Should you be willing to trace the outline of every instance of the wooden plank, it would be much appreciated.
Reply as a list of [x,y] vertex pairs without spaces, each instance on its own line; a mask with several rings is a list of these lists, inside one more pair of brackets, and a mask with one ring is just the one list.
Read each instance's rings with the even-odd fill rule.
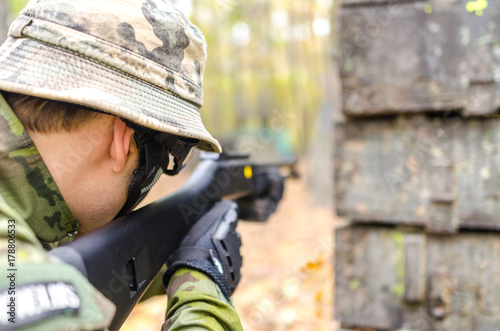
[[425,226],[432,232],[455,232],[459,227],[466,228],[500,230],[500,118],[486,118],[464,119],[449,116],[430,118],[419,116],[399,116],[401,117],[351,121],[339,126],[337,130],[335,162],[335,188],[337,213],[356,222],[377,222],[391,224],[409,224]]
[[416,303],[423,302],[425,299],[427,286],[426,269],[426,237],[421,234],[408,234],[404,236],[404,296],[405,302]]
[[427,111],[438,111],[464,108],[468,84],[465,48],[463,37],[464,26],[461,17],[463,6],[451,5],[447,2],[443,2],[430,13],[426,13],[426,1],[392,6],[372,6],[349,8],[343,8],[340,12],[341,28],[340,33],[341,71],[344,99],[344,112],[348,115],[364,115]]
[[461,110],[466,117],[498,113],[500,103],[500,1],[490,1],[480,13],[468,10],[468,1],[395,1],[373,0],[343,0],[339,18],[341,22],[340,37],[341,60],[340,65],[343,89],[345,114],[353,116],[410,112],[430,112],[452,110]]
[[404,248],[402,243],[394,239],[394,233],[390,231],[368,232],[361,229],[347,227],[336,230],[335,249],[335,319],[347,328],[367,327],[384,330],[391,330],[399,328],[398,318],[403,312],[399,303],[402,293],[396,293],[404,289],[404,275],[397,272],[398,267],[404,269]]
[[497,1],[490,1],[485,9],[479,15],[473,12],[464,11],[462,15],[464,21],[467,28],[464,32],[464,38],[466,42],[467,74],[469,82],[467,101],[463,113],[468,116],[477,115],[484,115],[496,113],[500,104],[497,100],[500,98],[498,81],[499,75],[500,54],[498,52],[498,46],[500,39],[498,24],[500,17],[500,3]]
[[[474,330],[497,330],[500,323],[500,244],[500,235],[496,233],[461,233],[452,236],[428,235],[417,230],[400,230],[388,227],[355,225],[336,229],[335,279],[336,285],[335,297],[336,317],[345,329],[366,328],[389,330],[418,330],[422,331],[441,330],[467,331]],[[425,241],[420,240],[418,245],[425,242],[425,271],[421,282],[429,284],[424,300],[410,303],[406,301],[404,296],[406,273],[415,269],[407,266],[420,264],[421,254],[405,254],[405,243],[408,237],[427,237]],[[405,261],[413,256],[417,256],[415,261]]]

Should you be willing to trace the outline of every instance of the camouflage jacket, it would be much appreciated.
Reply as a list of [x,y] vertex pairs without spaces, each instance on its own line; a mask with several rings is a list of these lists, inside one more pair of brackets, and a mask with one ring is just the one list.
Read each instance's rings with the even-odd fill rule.
[[[92,330],[107,329],[115,312],[115,306],[98,291],[73,267],[59,262],[46,253],[48,249],[72,240],[72,233],[77,230],[78,224],[64,200],[35,146],[24,128],[0,94],[0,306],[5,307],[0,314],[0,330]],[[241,330],[241,324],[235,311],[216,284],[203,274],[182,268],[173,277],[167,289],[169,301],[163,330],[177,330],[182,328],[212,330]]]

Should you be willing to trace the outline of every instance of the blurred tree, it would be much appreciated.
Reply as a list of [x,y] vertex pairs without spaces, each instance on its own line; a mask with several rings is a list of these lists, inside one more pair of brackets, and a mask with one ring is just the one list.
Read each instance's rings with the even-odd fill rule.
[[3,0],[1,1],[6,2],[9,10],[9,21],[12,21],[18,14],[26,5],[29,1],[30,0]]
[[299,151],[305,149],[320,108],[325,103],[330,42],[330,11],[333,5],[333,0],[251,0],[243,1],[221,0],[202,1],[196,0],[177,0],[176,2],[204,32],[209,46],[209,56],[205,77],[205,103],[203,113],[204,119],[209,129],[220,136],[231,136],[238,132],[251,130],[257,134],[266,128],[266,135],[275,137],[257,140],[256,147],[265,140],[276,140],[283,134],[289,135],[294,148]]
[[[209,47],[209,56],[205,76],[205,105],[202,113],[208,129],[222,139],[229,137],[233,139],[242,131],[255,133],[254,150],[265,142],[283,140],[283,135],[287,136],[296,151],[304,150],[311,135],[319,110],[325,104],[328,78],[328,67],[330,44],[330,12],[334,0],[247,0],[243,1],[229,0],[172,0],[205,34]],[[6,24],[0,24],[0,36],[6,36],[6,28],[29,0],[0,0],[0,18]]]
[[16,18],[19,12],[25,7],[29,0],[0,0],[0,44],[5,40],[7,35],[8,27],[12,21]]
[[7,0],[0,0],[0,43],[1,43],[5,40],[7,33],[7,18],[8,14],[7,5]]

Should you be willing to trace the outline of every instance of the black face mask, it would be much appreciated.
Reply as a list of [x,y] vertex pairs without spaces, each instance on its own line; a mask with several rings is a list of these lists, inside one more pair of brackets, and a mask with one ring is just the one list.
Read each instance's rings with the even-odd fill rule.
[[129,187],[127,201],[116,217],[125,215],[135,208],[144,198],[153,186],[160,178],[162,174],[175,175],[188,163],[194,151],[194,147],[200,142],[196,139],[181,137],[149,129],[122,119],[127,125],[134,130],[134,138],[140,153],[139,160],[139,166],[134,172],[134,177]]

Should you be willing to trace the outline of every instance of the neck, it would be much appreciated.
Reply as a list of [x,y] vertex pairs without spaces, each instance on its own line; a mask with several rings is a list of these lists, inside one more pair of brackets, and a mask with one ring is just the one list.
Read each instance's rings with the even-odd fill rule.
[[5,100],[0,94],[0,141],[3,141],[0,145],[0,193],[10,207],[16,210],[28,224],[39,239],[45,242],[55,242],[60,240],[77,229],[78,223],[70,210],[49,171],[30,137]]

